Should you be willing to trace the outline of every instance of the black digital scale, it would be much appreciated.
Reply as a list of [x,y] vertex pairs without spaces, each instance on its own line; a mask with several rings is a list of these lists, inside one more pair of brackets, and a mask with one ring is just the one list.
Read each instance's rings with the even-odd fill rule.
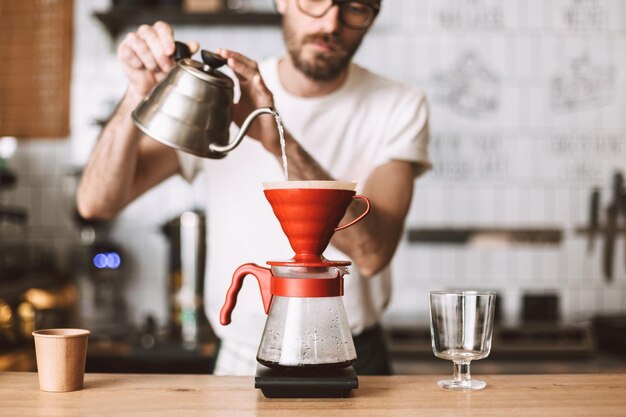
[[325,368],[313,370],[301,369],[271,368],[258,363],[255,379],[255,388],[260,389],[265,397],[270,398],[344,398],[350,396],[351,391],[358,388],[358,377],[353,367],[339,368]]

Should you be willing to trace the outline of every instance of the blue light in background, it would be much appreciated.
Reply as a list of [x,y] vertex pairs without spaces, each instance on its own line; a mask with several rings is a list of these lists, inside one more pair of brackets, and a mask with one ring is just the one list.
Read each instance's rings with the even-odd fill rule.
[[99,269],[102,269],[107,267],[107,259],[105,254],[101,253],[94,255],[93,262],[94,266]]
[[121,263],[121,259],[119,255],[119,254],[112,252],[107,254],[107,265],[112,269],[117,269],[120,267]]
[[104,253],[99,253],[94,256],[93,260],[93,264],[96,268],[101,269],[118,269],[121,264],[121,258],[119,254],[115,252],[108,252]]

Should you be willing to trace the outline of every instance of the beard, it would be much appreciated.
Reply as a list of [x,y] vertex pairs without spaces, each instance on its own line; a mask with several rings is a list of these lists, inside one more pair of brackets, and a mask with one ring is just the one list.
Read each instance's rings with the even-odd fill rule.
[[[330,81],[336,79],[346,69],[362,42],[363,36],[359,37],[356,41],[351,44],[346,44],[341,38],[337,32],[329,33],[319,33],[304,36],[300,42],[298,39],[295,31],[284,18],[283,23],[283,34],[288,52],[295,67],[308,78],[315,81]],[[303,46],[316,41],[320,41],[330,45],[333,50],[316,52],[311,59],[304,58]]]

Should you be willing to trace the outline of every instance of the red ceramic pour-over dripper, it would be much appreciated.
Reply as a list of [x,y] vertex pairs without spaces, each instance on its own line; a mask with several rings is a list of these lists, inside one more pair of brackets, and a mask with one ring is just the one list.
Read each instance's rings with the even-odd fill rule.
[[[283,182],[264,183],[264,192],[295,254],[289,264],[301,264],[305,266],[323,266],[326,262],[322,255],[335,232],[347,228],[359,221],[369,213],[370,205],[369,200],[361,195],[355,195],[356,183],[337,181],[287,181]],[[349,206],[354,199],[362,199],[366,204],[365,211],[356,218],[348,223],[338,227],[339,223],[344,216]],[[277,263],[271,262],[272,266]]]

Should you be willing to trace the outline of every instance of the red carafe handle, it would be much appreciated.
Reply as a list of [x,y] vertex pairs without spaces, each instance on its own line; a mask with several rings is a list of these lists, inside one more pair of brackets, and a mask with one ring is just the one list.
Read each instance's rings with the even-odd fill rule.
[[257,280],[259,285],[264,307],[265,313],[268,314],[272,296],[270,291],[271,285],[271,270],[252,263],[248,263],[240,266],[234,273],[231,284],[226,295],[225,303],[220,312],[220,323],[227,326],[231,321],[231,314],[236,304],[237,296],[242,287],[244,277],[248,275],[253,275]]
[[337,231],[342,230],[353,225],[359,221],[367,215],[370,211],[371,206],[370,202],[365,196],[361,195],[355,195],[351,198],[354,199],[362,199],[366,204],[366,208],[364,212],[359,216],[350,222],[344,225],[336,227],[334,230]]

